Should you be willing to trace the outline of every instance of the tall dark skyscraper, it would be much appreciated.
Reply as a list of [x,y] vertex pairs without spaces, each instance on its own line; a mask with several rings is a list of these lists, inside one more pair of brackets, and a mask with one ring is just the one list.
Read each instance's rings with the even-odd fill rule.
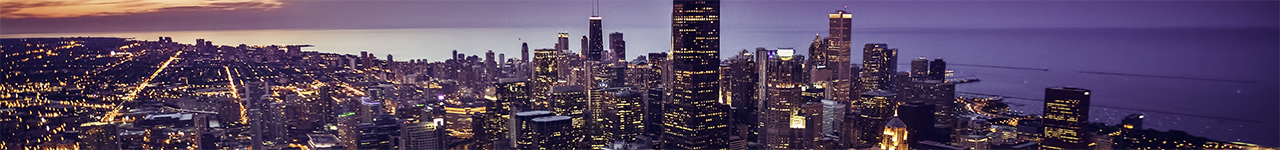
[[866,44],[863,50],[863,67],[861,71],[861,84],[859,88],[863,91],[880,90],[896,91],[897,90],[894,86],[893,76],[896,75],[897,55],[897,49],[888,48],[887,44],[877,43],[869,43],[871,44]]
[[580,58],[584,58],[587,57],[586,54],[590,53],[588,52],[590,48],[589,45],[589,39],[587,35],[583,35],[581,39],[581,46],[580,53],[578,54]]
[[616,59],[620,62],[626,62],[627,60],[625,46],[625,42],[623,37],[623,33],[619,32],[615,32],[610,34],[610,48],[614,55]]
[[851,41],[850,43],[852,14],[843,10],[839,10],[829,14],[829,41],[827,47],[826,58],[820,58],[814,57],[814,59],[825,59],[828,68],[835,68],[834,79],[831,81],[832,91],[830,98],[842,103],[849,103],[852,98],[852,85],[853,81],[852,76],[852,70],[850,62],[851,52]]
[[598,61],[602,61],[603,44],[602,23],[601,24],[602,18],[599,16],[593,16],[589,18],[589,40],[588,49],[584,51],[584,55],[589,60]]
[[945,80],[946,70],[946,62],[941,59],[942,58],[938,58],[931,62],[930,63],[929,68],[929,72],[928,72],[930,81],[931,80]]
[[672,18],[672,67],[673,73],[671,87],[672,103],[664,108],[666,119],[663,138],[663,149],[728,149],[728,138],[730,134],[728,106],[718,101],[719,86],[719,27],[719,11],[720,1],[694,0],[676,0],[673,5]]
[[522,53],[521,62],[528,62],[529,60],[529,51],[527,42],[523,42],[525,43],[522,43],[521,51]]
[[1071,87],[1051,87],[1045,89],[1045,96],[1044,100],[1045,104],[1041,131],[1043,140],[1041,140],[1040,149],[1084,149],[1089,148],[1089,135],[1085,129],[1087,125],[1089,117],[1090,97],[1090,90],[1086,89]]
[[929,71],[930,67],[929,66],[929,60],[924,57],[919,57],[919,58],[912,60],[910,66],[911,64],[910,73],[910,77],[914,79],[928,76],[930,72]]

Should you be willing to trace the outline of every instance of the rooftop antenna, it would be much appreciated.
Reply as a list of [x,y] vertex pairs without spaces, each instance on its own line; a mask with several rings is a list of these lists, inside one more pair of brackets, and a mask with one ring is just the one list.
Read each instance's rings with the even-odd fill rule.
[[597,0],[593,1],[593,2],[595,6],[593,8],[592,15],[595,16],[600,16],[598,15],[599,11],[599,0]]

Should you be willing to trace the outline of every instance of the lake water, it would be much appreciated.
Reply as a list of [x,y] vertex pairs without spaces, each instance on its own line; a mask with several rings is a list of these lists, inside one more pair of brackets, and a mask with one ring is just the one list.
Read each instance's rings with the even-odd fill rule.
[[[899,49],[899,71],[906,71],[909,60],[922,56],[932,58],[942,57],[949,63],[1050,69],[1045,71],[949,65],[959,75],[971,75],[981,78],[982,82],[961,84],[957,91],[1009,96],[1016,110],[1038,115],[1042,108],[1043,89],[1052,86],[1074,86],[1093,90],[1091,121],[1115,124],[1127,114],[1146,113],[1146,127],[1161,130],[1183,130],[1194,135],[1227,141],[1240,141],[1275,146],[1280,145],[1280,77],[1280,35],[1277,29],[1231,28],[1068,28],[1006,29],[889,29],[854,29],[852,43],[886,43]],[[399,60],[414,59],[443,60],[452,49],[468,55],[481,55],[488,50],[507,54],[507,58],[519,58],[519,42],[529,42],[532,49],[552,47],[557,31],[570,31],[570,49],[579,49],[579,37],[586,31],[552,28],[450,28],[442,29],[292,30],[173,31],[165,32],[81,33],[3,34],[4,38],[28,37],[81,36],[134,37],[145,40],[153,40],[159,36],[170,36],[177,42],[190,43],[200,37],[221,45],[254,44],[311,44],[316,46],[303,50],[356,54],[365,49],[381,58],[391,53]],[[743,49],[789,47],[805,50],[816,33],[826,33],[824,29],[722,29],[722,58],[726,58]],[[630,59],[643,53],[667,51],[669,47],[669,28],[607,29],[625,33]],[[1169,78],[1080,73],[1082,71],[1174,77]],[[860,62],[860,57],[854,57],[854,62]]]

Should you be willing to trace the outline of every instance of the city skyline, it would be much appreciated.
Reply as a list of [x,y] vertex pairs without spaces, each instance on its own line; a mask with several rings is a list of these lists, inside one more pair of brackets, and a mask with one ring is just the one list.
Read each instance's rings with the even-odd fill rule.
[[[6,2],[2,25],[23,34],[5,34],[0,53],[4,53],[0,124],[17,130],[0,130],[5,148],[174,149],[210,148],[399,149],[408,148],[551,149],[910,149],[1086,149],[1252,148],[1275,149],[1280,133],[1279,109],[1280,73],[1280,50],[1280,10],[1256,6],[1280,2],[1018,2],[854,1],[861,6],[819,10],[812,5],[846,2],[677,0],[654,6],[653,1],[603,1],[600,8],[588,1],[379,1],[363,3],[348,1],[42,1]],[[119,31],[110,23],[131,22],[127,18],[216,21],[251,14],[307,20],[319,16],[358,23],[318,23],[328,27],[281,27],[266,21],[239,20],[240,25],[161,23],[128,27],[177,26],[182,31]],[[376,10],[361,14],[342,11],[293,16],[309,4]],[[103,24],[78,25],[87,33],[40,33],[69,22],[116,18]],[[435,48],[388,51],[383,48],[417,44]],[[591,7],[589,18],[577,12],[547,15],[538,12],[566,12]],[[176,17],[198,12],[226,15],[213,17]],[[669,11],[669,21],[651,21]],[[242,37],[231,42],[207,37]],[[439,49],[439,43],[464,49]],[[346,50],[328,49],[328,43]],[[270,41],[265,44],[236,41]],[[41,26],[49,21],[65,23]],[[930,10],[913,12],[903,8]]]
[[[100,35],[94,33],[116,33],[161,32],[145,34],[127,34],[138,38],[147,39],[153,36],[173,36],[184,41],[203,38],[235,44],[303,44],[279,42],[315,42],[309,41],[275,39],[273,43],[262,43],[263,39],[219,36],[177,36],[164,34],[176,31],[206,31],[196,35],[223,30],[264,30],[286,39],[307,39],[307,37],[281,35],[290,33],[276,30],[305,30],[423,29],[490,28],[540,28],[544,31],[501,36],[469,37],[461,41],[475,45],[475,41],[530,41],[533,48],[555,48],[553,36],[555,32],[568,31],[572,37],[588,35],[582,19],[592,15],[592,1],[494,1],[472,2],[444,1],[381,1],[365,2],[343,1],[291,1],[254,0],[243,2],[245,7],[271,5],[267,8],[170,10],[164,11],[125,13],[120,15],[49,18],[2,18],[0,34],[37,34],[61,36]],[[948,29],[1087,28],[1240,28],[1280,26],[1275,19],[1280,11],[1266,6],[1275,3],[1256,1],[1207,2],[1182,1],[1178,2],[1080,2],[1046,1],[1015,2],[1003,1],[909,1],[897,2],[875,1],[803,1],[793,2],[771,1],[725,1],[727,17],[724,21],[727,36],[748,36],[741,32],[776,31],[807,31],[827,37],[827,24],[817,20],[824,16],[805,15],[813,12],[785,10],[813,9],[821,11],[847,10],[858,18],[851,23],[853,31],[859,33],[893,32],[895,28]],[[643,35],[636,32],[651,34],[667,28],[669,21],[646,12],[660,11],[671,4],[648,1],[602,1],[599,15],[607,18],[603,23],[606,33],[616,32],[633,33],[630,58],[646,53],[670,50],[662,43],[669,40],[666,35]],[[377,53],[402,53],[406,50],[444,51],[458,49],[478,54],[488,49],[513,55],[517,47],[512,45],[498,47],[438,46],[359,47],[312,43],[319,45],[318,50],[329,52],[347,52],[365,50]],[[732,38],[725,41],[728,49],[755,49],[744,44],[767,47],[804,47],[808,40],[795,38],[777,38],[748,41]],[[8,1],[5,5],[13,6],[10,13],[22,13],[26,7],[38,8],[62,6],[97,6],[106,4],[30,1]],[[853,44],[876,42],[894,42],[884,38],[860,39],[865,37],[853,36]],[[444,57],[410,56],[403,58],[440,60]],[[377,8],[359,12],[328,10],[361,10],[361,8]],[[462,8],[491,8],[481,11]],[[562,7],[566,9],[538,9],[547,7]],[[101,24],[97,26],[76,26],[79,24]],[[576,38],[570,48],[578,49]],[[724,52],[721,56],[731,56],[732,52]],[[444,42],[431,45],[450,45]]]

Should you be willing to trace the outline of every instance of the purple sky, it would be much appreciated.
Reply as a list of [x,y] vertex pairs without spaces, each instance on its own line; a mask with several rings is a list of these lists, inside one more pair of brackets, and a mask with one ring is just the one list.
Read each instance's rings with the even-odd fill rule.
[[[879,28],[905,27],[916,28],[1026,28],[1049,27],[1260,27],[1275,28],[1280,26],[1280,1],[1134,1],[1120,2],[1098,1],[859,1],[766,1],[726,1],[722,4],[724,28],[784,30],[795,29],[826,29],[822,24],[796,24],[824,19],[825,15],[814,15],[814,11],[829,12],[847,6],[856,16],[854,27]],[[0,20],[0,33],[12,34],[23,33],[158,31],[257,29],[346,29],[496,27],[585,27],[585,18],[590,15],[590,1],[547,0],[441,1],[353,1],[337,0],[333,1],[282,1],[280,6],[274,9],[200,10],[167,9],[156,12],[120,15],[61,18],[11,18]],[[669,26],[670,1],[623,1],[605,0],[600,4],[607,28],[659,28]],[[15,5],[7,5],[6,11],[19,10]]]

